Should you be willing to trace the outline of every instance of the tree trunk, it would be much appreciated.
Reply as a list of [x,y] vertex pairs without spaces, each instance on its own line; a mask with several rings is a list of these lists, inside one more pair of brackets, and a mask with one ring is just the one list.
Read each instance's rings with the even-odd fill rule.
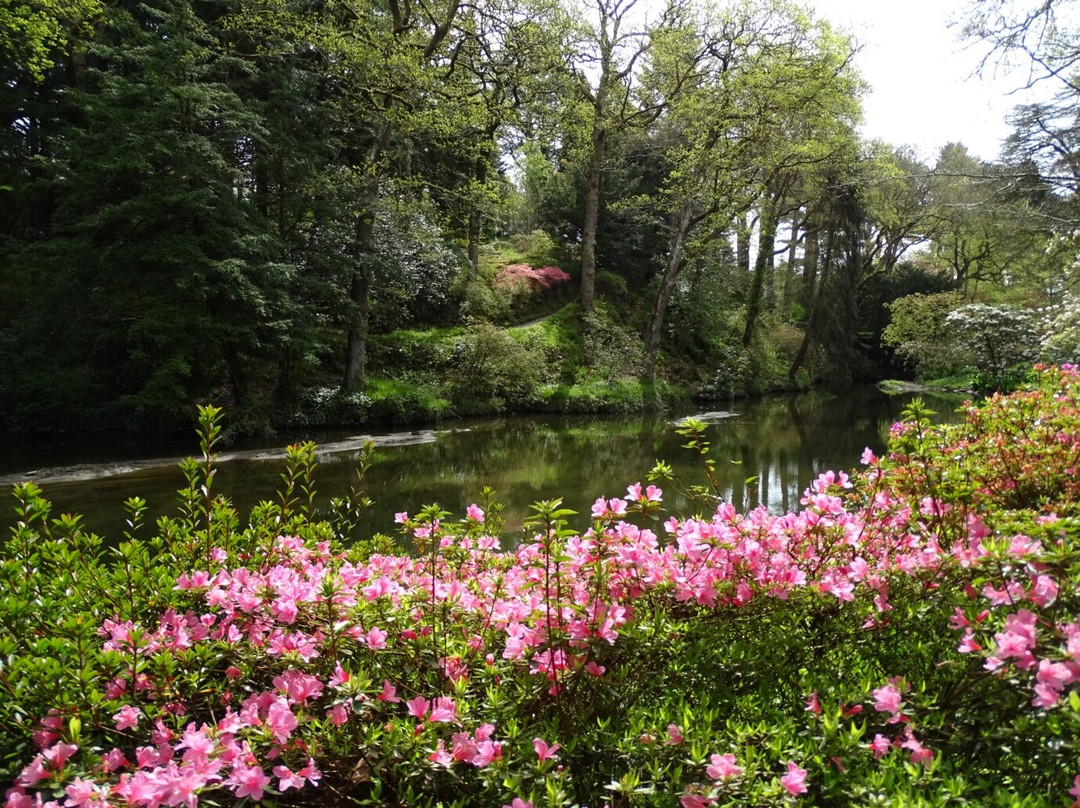
[[[814,272],[812,280],[816,279],[816,288],[811,286],[807,300],[809,308],[805,331],[802,341],[788,373],[789,379],[794,380],[804,361],[815,333],[820,315],[822,292],[828,280],[828,270],[831,259],[831,238],[827,238],[825,254],[820,273]],[[817,236],[815,232],[814,240],[816,253]]]
[[760,220],[760,229],[758,249],[754,264],[754,270],[748,295],[746,320],[742,342],[744,348],[748,348],[751,343],[760,311],[765,283],[765,277],[772,265],[778,219],[775,200],[766,196]]
[[371,283],[369,265],[362,254],[358,265],[354,271],[350,291],[350,297],[355,306],[355,311],[347,333],[346,362],[342,388],[346,392],[354,392],[360,390],[364,383],[366,368],[366,342],[370,305],[370,291]]
[[779,304],[779,314],[782,322],[789,323],[791,318],[791,307],[794,290],[795,269],[796,265],[799,227],[799,219],[797,214],[792,217],[790,238],[788,248],[788,254]]
[[227,368],[233,393],[233,406],[239,409],[245,405],[249,396],[249,391],[244,363],[235,344],[231,342],[226,342],[221,347],[221,354]]
[[802,303],[808,316],[812,304],[814,291],[816,284],[816,277],[819,254],[819,230],[815,227],[807,228],[805,239],[803,276]]
[[678,225],[673,236],[668,259],[657,294],[649,330],[646,339],[644,376],[647,381],[651,381],[655,376],[655,367],[666,309],[674,291],[678,275],[686,263],[685,248],[693,221],[691,206],[687,203],[680,214]]
[[[475,275],[479,269],[479,251],[483,222],[483,202],[475,201],[470,207],[467,228],[467,242],[468,258]],[[486,155],[477,158],[475,165],[474,177],[479,188],[483,189],[487,182],[489,167],[489,162]],[[490,129],[484,133],[488,139],[494,139],[495,129]]]
[[595,297],[596,239],[599,209],[601,170],[605,145],[605,131],[601,125],[595,124],[592,135],[592,146],[584,196],[584,217],[582,233],[581,275],[580,286],[580,302],[583,313],[591,311]]
[[379,188],[377,176],[370,180],[362,205],[362,209],[357,217],[354,234],[355,265],[350,286],[350,299],[354,306],[347,331],[346,360],[342,387],[345,392],[354,392],[360,390],[364,383],[366,368],[366,342],[369,320],[371,281],[371,264],[376,250],[375,237],[375,219]]
[[752,227],[749,222],[749,213],[740,215],[737,222],[736,235],[736,244],[737,266],[743,273],[748,275],[750,272],[750,244],[752,233]]
[[381,186],[380,163],[390,140],[393,124],[385,122],[368,154],[367,169],[370,173],[361,202],[354,229],[354,253],[355,263],[350,288],[350,299],[354,306],[346,334],[346,353],[342,387],[345,392],[355,392],[363,387],[366,368],[366,341],[369,321],[372,262],[376,252],[375,219]]

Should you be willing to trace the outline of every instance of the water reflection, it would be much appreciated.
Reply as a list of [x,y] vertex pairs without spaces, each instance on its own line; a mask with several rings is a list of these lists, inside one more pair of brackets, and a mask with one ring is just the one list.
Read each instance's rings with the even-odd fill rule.
[[[487,484],[506,505],[507,532],[518,531],[532,501],[561,496],[567,506],[586,515],[597,496],[621,496],[630,482],[643,481],[657,459],[668,461],[680,477],[693,484],[704,481],[699,458],[680,446],[685,441],[675,432],[676,415],[607,417],[541,416],[493,418],[455,423],[439,432],[435,440],[399,445],[397,439],[377,448],[374,463],[365,481],[365,491],[377,502],[360,527],[360,535],[394,531],[393,513],[436,502],[459,516]],[[706,431],[730,500],[743,508],[761,504],[777,512],[796,507],[804,487],[822,470],[854,468],[864,447],[881,449],[888,428],[911,397],[886,396],[871,387],[841,395],[819,392],[731,404],[735,417],[713,420]],[[90,529],[108,536],[119,535],[124,521],[122,500],[136,494],[150,501],[152,518],[171,512],[182,477],[171,461],[116,473],[96,465],[94,480],[63,480],[52,474],[39,477],[39,484],[58,512],[82,512]],[[250,452],[221,462],[214,489],[229,496],[243,512],[278,488],[282,463],[263,452]],[[321,442],[345,441],[321,456],[316,480],[324,501],[345,490],[352,480],[359,452],[345,435],[322,435]],[[957,400],[927,400],[942,420],[952,417]],[[665,505],[671,512],[684,512],[690,505],[669,490]],[[0,522],[5,528],[14,521],[7,507]],[[18,474],[0,479],[6,488]]]

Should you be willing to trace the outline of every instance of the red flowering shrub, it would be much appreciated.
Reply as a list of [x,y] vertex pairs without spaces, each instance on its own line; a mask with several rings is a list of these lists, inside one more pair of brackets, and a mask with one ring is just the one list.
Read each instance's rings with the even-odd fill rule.
[[519,307],[538,297],[561,287],[571,276],[557,267],[549,266],[535,268],[524,264],[511,264],[500,270],[493,279],[493,285],[504,292],[509,296],[511,305]]
[[[658,486],[633,484],[622,497],[600,497],[579,531],[557,501],[536,504],[528,541],[509,551],[500,549],[497,505],[485,501],[456,519],[434,507],[397,517],[416,554],[368,545],[343,549],[335,539],[363,502],[355,496],[339,503],[336,518],[319,522],[311,513],[312,446],[292,449],[282,495],[256,509],[246,529],[212,489],[213,412],[204,415],[204,464],[188,464],[181,516],[161,522],[151,542],[129,540],[108,554],[68,516],[50,523],[47,506],[31,484],[17,487],[20,519],[0,568],[0,673],[3,758],[12,780],[7,807],[177,806],[237,799],[295,804],[317,799],[378,805],[711,805],[868,804],[1064,805],[1080,793],[1080,601],[1075,478],[1080,388],[1074,369],[1043,369],[1033,389],[971,409],[965,425],[931,428],[917,407],[894,431],[886,456],[865,452],[862,473],[822,473],[794,513],[738,512],[699,487],[686,491],[705,505],[698,516],[668,516]],[[689,424],[689,443],[704,452],[703,425]]]
[[524,291],[539,291],[551,288],[569,280],[571,276],[557,267],[547,266],[536,268],[523,264],[512,264],[505,267],[497,273],[493,281],[495,285],[516,293]]

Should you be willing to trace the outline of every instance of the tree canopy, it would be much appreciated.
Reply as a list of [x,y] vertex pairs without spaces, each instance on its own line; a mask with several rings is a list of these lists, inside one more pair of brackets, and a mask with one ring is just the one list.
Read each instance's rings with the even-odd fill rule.
[[[410,386],[451,363],[454,346],[392,361],[379,342],[403,326],[419,331],[536,318],[576,298],[573,345],[553,346],[533,373],[532,406],[558,406],[541,391],[607,378],[597,344],[624,345],[627,373],[704,392],[878,377],[904,367],[881,343],[891,301],[906,294],[958,291],[964,302],[1051,309],[1070,299],[1078,213],[1077,40],[1062,3],[976,3],[966,29],[993,53],[1028,59],[1034,81],[1057,81],[1060,99],[1015,110],[1013,134],[999,160],[983,163],[954,142],[929,166],[888,143],[867,142],[858,132],[864,83],[853,67],[854,43],[808,9],[787,1],[646,5],[630,0],[483,2],[150,0],[74,1],[8,5],[0,14],[3,124],[0,137],[0,383],[6,428],[175,428],[196,401],[221,400],[249,429],[284,423],[328,394],[356,420],[381,382]],[[500,269],[522,263],[569,272],[573,282],[515,297],[494,281]],[[436,395],[454,395],[449,375]]]

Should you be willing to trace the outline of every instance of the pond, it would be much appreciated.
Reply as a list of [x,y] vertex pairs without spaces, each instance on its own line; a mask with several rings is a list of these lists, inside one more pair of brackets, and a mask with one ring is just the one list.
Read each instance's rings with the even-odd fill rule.
[[[505,509],[507,534],[519,532],[533,502],[559,497],[582,517],[571,524],[584,527],[594,499],[624,495],[628,484],[645,480],[658,459],[668,462],[686,484],[704,483],[701,459],[685,448],[674,424],[681,416],[705,414],[691,411],[663,415],[605,416],[534,415],[462,420],[423,429],[365,435],[340,433],[289,436],[279,443],[312,438],[321,443],[316,481],[321,504],[344,492],[352,480],[364,438],[373,437],[377,443],[373,464],[364,481],[364,492],[376,502],[358,528],[358,536],[394,532],[394,514],[437,503],[460,519],[467,504],[479,500],[483,486],[491,486]],[[888,396],[873,388],[857,388],[842,394],[818,392],[733,402],[710,414],[707,435],[727,499],[744,509],[761,504],[776,512],[797,508],[802,491],[822,470],[855,468],[865,447],[881,450],[888,429],[913,396]],[[183,454],[198,451],[194,436],[186,447],[164,446],[159,452],[177,451],[175,456],[147,457],[158,447],[115,444],[9,446],[0,470],[0,485],[5,491],[21,479],[33,479],[53,503],[55,513],[81,513],[87,528],[108,538],[120,535],[125,517],[122,501],[135,494],[149,500],[148,521],[175,512],[176,490],[184,480],[176,465]],[[250,448],[220,453],[215,491],[228,495],[243,515],[258,501],[270,498],[280,485],[283,451]],[[941,420],[954,420],[958,399],[923,398]],[[668,484],[659,483],[665,491],[665,506],[671,513],[683,513],[691,504]],[[12,508],[4,506],[0,527],[5,534],[14,521]]]

